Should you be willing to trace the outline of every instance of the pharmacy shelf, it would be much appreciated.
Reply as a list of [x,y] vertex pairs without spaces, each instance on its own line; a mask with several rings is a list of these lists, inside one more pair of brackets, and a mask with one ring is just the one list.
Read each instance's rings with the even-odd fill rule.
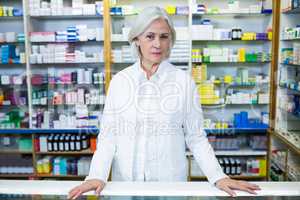
[[284,14],[299,14],[300,12],[300,6],[299,8],[293,9],[287,11],[281,12]]
[[30,43],[35,44],[59,44],[63,43],[63,44],[67,43],[74,44],[87,44],[102,43],[105,41],[103,40],[89,40],[87,41],[35,41]]
[[4,104],[0,105],[0,108],[9,107],[24,107],[22,108],[29,106],[27,105],[15,105],[9,104],[11,105],[2,105]]
[[202,42],[200,43],[207,42],[223,42],[238,43],[250,43],[254,42],[252,43],[258,42],[256,43],[263,42],[272,42],[269,40],[231,40],[227,39],[229,40],[192,40],[192,42]]
[[0,129],[0,135],[3,134],[31,134],[64,134],[68,133],[79,134],[97,134],[99,133],[99,129]]
[[103,83],[51,83],[47,82],[47,83],[36,84],[32,84],[32,86],[36,87],[43,86],[100,86],[105,84]]
[[[171,61],[169,62],[176,65],[177,64],[187,64],[190,62],[186,61]],[[112,62],[112,64],[122,65],[123,64],[130,64],[131,65],[135,63],[136,62]]]
[[284,109],[283,108],[279,108],[279,110],[288,114],[294,117],[295,118],[300,119],[300,114],[295,113]]
[[[248,175],[229,175],[230,178],[237,179],[246,180],[250,180],[265,179],[266,177],[267,176],[252,175],[246,176]],[[196,179],[205,180],[208,179],[204,176],[190,176],[190,179]]]
[[27,178],[34,177],[34,174],[0,174],[0,178]]
[[48,15],[44,16],[30,16],[30,18],[35,19],[51,19],[55,20],[60,19],[68,19],[72,20],[79,19],[103,19],[103,16],[99,15],[54,15],[56,16],[52,15]]
[[69,179],[83,179],[87,176],[77,175],[59,175],[43,174],[37,174],[36,177],[43,178],[54,178]]
[[230,103],[232,104],[201,104],[204,108],[215,107],[219,107],[234,106],[265,106],[269,105],[268,103],[262,104],[258,104],[242,103],[234,103],[236,104]]
[[[229,150],[214,150],[216,156],[265,156],[267,155],[267,151],[265,150],[253,150],[249,148],[241,148],[243,149]],[[188,151],[187,153],[186,151],[186,156],[192,156],[192,153]]]
[[272,14],[270,13],[209,13],[197,14],[193,13],[192,16],[195,17],[206,17],[211,16],[228,17],[238,17],[236,18],[241,17],[259,17],[272,16]]
[[249,134],[258,133],[267,133],[268,128],[228,128],[226,129],[205,129],[206,133],[209,134],[213,134],[230,133],[245,133]]
[[267,61],[263,62],[191,62],[194,64],[265,64],[270,63],[270,61]]
[[31,65],[65,65],[80,64],[104,64],[104,62],[66,62],[64,63],[34,63],[36,64],[31,63]]
[[270,132],[272,136],[274,136],[284,143],[285,144],[296,153],[299,155],[300,155],[300,149],[298,148],[291,142],[283,136],[282,135],[282,134],[276,131],[272,131]]
[[286,168],[285,170],[284,163],[286,161],[280,162],[280,161],[273,158],[271,160],[271,165],[275,165],[277,167],[282,171],[285,173],[286,173]]
[[12,44],[19,45],[23,45],[26,43],[21,41],[20,41],[17,41],[13,42],[0,42],[0,46],[3,45]]
[[240,150],[225,151],[221,151],[217,150],[215,152],[216,156],[266,156],[268,152],[264,151],[256,150],[258,151],[246,149],[242,149]]
[[0,63],[0,66],[9,66],[7,67],[16,66],[23,66],[27,64],[25,63]]
[[300,66],[300,64],[286,63],[279,63],[282,65],[295,66]]
[[[117,15],[111,14],[110,16],[113,18],[123,18],[128,17],[137,16],[137,14],[133,14],[121,15]],[[177,14],[173,15],[168,15],[171,17],[187,17],[190,15],[186,14]]]
[[238,83],[230,84],[225,84],[229,87],[256,87],[269,84],[269,82],[265,83],[257,83],[251,84],[253,83],[249,84],[236,84]]
[[113,40],[110,42],[115,43],[124,43],[129,44],[129,41],[127,40]]
[[[31,105],[36,107],[38,106],[43,107],[47,106],[46,107],[50,106],[48,107],[73,107],[77,105],[75,104],[52,104],[50,103],[45,105],[43,104],[33,104]],[[80,104],[82,105],[91,107],[93,106],[97,107],[95,106],[102,106],[105,104]],[[52,99],[49,100],[52,101]]]
[[33,154],[33,152],[31,151],[26,151],[12,150],[2,150],[1,148],[0,153],[1,154],[22,154],[26,155],[29,154]]
[[77,151],[63,152],[37,152],[34,154],[39,155],[62,155],[69,156],[67,155],[71,156],[75,156],[90,155],[94,155],[92,154],[94,153],[89,150],[85,150],[81,151]]
[[280,88],[289,90],[290,91],[297,92],[295,93],[300,93],[300,90],[296,89],[293,89],[283,85],[279,85]]
[[138,16],[137,15],[136,13],[132,13],[134,14],[120,15],[110,14],[110,17],[115,18],[122,18],[134,16]]
[[2,16],[1,18],[0,16],[0,20],[22,20],[23,18],[23,16]]
[[295,38],[293,39],[283,39],[280,41],[300,41],[300,38]]

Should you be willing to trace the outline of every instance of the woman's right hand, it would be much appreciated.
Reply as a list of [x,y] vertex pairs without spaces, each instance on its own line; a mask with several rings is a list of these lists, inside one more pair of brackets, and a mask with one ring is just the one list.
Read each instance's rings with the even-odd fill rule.
[[105,184],[102,180],[96,179],[91,179],[84,182],[78,186],[77,186],[69,191],[68,198],[69,199],[75,199],[77,198],[84,193],[93,190],[95,190],[96,195],[99,195],[100,193],[103,189],[105,185]]

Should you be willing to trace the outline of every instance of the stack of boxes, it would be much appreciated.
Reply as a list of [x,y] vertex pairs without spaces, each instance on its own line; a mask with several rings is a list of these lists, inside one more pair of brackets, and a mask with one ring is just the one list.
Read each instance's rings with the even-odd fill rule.
[[0,17],[6,17],[21,16],[23,15],[23,13],[22,9],[9,6],[0,6]]
[[32,53],[30,56],[30,63],[33,64],[54,63],[96,63],[103,62],[103,50],[102,50],[98,53],[91,53],[89,54],[85,52],[79,50],[75,50],[75,46],[71,44],[49,44],[45,45],[33,45],[32,48]]
[[0,53],[1,55],[0,59],[0,63],[7,64],[14,64],[25,63],[26,58],[25,57],[25,53],[21,52],[19,47],[15,45],[2,45],[0,49]]
[[192,6],[192,10],[193,14],[202,14],[207,13],[211,14],[228,13],[272,13],[272,8],[268,9],[266,4],[264,2],[260,2],[256,4],[251,5],[248,7],[244,8],[240,7],[240,1],[236,0],[229,0],[227,6],[229,7],[225,8],[221,8],[215,7],[209,8],[205,5],[197,4],[195,0]]
[[[263,123],[262,119],[258,118],[251,118],[253,119],[248,118],[248,112],[242,111],[239,113],[235,113],[234,116],[233,124],[235,128],[268,128],[268,125],[264,123]],[[264,112],[260,114],[263,116],[260,118],[266,118],[268,115],[269,114]]]
[[32,124],[33,128],[40,128],[47,129],[51,128],[58,129],[66,129],[89,128],[99,128],[102,113],[98,111],[89,111],[87,105],[77,105],[76,104],[75,109],[71,109],[71,111],[64,110],[62,114],[58,113],[54,116],[53,112],[48,111],[44,109],[36,109],[36,110],[32,115]]
[[30,35],[30,41],[33,42],[67,42],[88,41],[102,41],[104,37],[103,34],[103,28],[88,29],[86,25],[74,25],[76,26],[72,26],[68,27],[66,31],[46,32],[31,32]]
[[[171,51],[171,53],[169,59],[172,62],[189,62],[190,54],[189,46],[189,42],[186,40],[177,40],[174,45]],[[182,37],[181,39],[183,39]]]
[[200,103],[203,104],[211,105],[216,104],[220,104],[224,103],[224,101],[220,96],[220,92],[219,90],[215,90],[214,85],[213,83],[203,83],[198,86],[198,91],[200,98]]
[[192,59],[196,62],[212,63],[217,62],[268,62],[272,59],[270,53],[262,52],[247,52],[245,48],[240,48],[236,50],[227,48],[221,48],[217,46],[212,46],[208,48],[198,49],[192,49]]
[[72,0],[71,5],[70,5],[66,7],[65,8],[63,0],[53,0],[49,1],[41,0],[30,0],[29,3],[30,15],[33,16],[46,16],[53,15],[51,16],[68,15],[103,15],[103,2],[101,1],[95,1],[95,3],[86,3],[86,1],[82,0]]
[[28,116],[27,118],[28,113],[26,113],[20,109],[14,109],[14,110],[7,112],[3,113],[2,111],[0,114],[0,128],[3,129],[7,129],[24,128],[28,128]]
[[90,166],[91,158],[87,157],[78,159],[74,158],[70,158],[62,157],[63,156],[56,157],[46,156],[46,157],[38,159],[37,164],[37,173],[40,175],[47,174],[63,176],[69,175],[73,175],[84,176],[88,175],[89,170]]

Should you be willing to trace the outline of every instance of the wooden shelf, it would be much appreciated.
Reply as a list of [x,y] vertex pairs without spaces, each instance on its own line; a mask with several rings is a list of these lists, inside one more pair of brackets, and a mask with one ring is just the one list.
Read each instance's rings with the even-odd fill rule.
[[25,151],[11,150],[0,150],[0,154],[33,154],[33,152],[31,151]]
[[33,174],[0,174],[0,178],[27,178],[32,177],[35,175]]
[[300,155],[300,149],[298,148],[287,139],[279,133],[276,131],[271,131],[270,133],[281,141],[285,144],[291,148],[289,149],[291,149],[296,153],[299,155]]
[[85,150],[83,151],[65,152],[36,152],[37,155],[69,155],[73,156],[88,155],[94,155],[92,154],[94,153],[89,150]]
[[100,129],[94,128],[87,129],[89,128],[81,129],[42,129],[36,128],[28,129],[30,128],[25,129],[0,129],[0,134],[12,134],[17,135],[30,134],[28,135],[35,134],[64,134],[71,133],[76,134],[80,133],[85,134],[98,134]]
[[37,174],[36,177],[43,178],[54,178],[69,179],[83,179],[87,176],[70,175],[59,175],[43,174]]

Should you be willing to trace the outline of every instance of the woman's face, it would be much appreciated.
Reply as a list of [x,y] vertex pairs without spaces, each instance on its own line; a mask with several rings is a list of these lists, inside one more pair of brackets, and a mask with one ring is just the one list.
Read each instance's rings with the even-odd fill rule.
[[149,27],[137,38],[137,44],[140,48],[141,53],[142,57],[142,62],[145,64],[152,65],[161,63],[163,60],[167,58],[169,53],[171,42],[171,32],[169,26],[165,20],[161,18],[159,18],[151,23]]

